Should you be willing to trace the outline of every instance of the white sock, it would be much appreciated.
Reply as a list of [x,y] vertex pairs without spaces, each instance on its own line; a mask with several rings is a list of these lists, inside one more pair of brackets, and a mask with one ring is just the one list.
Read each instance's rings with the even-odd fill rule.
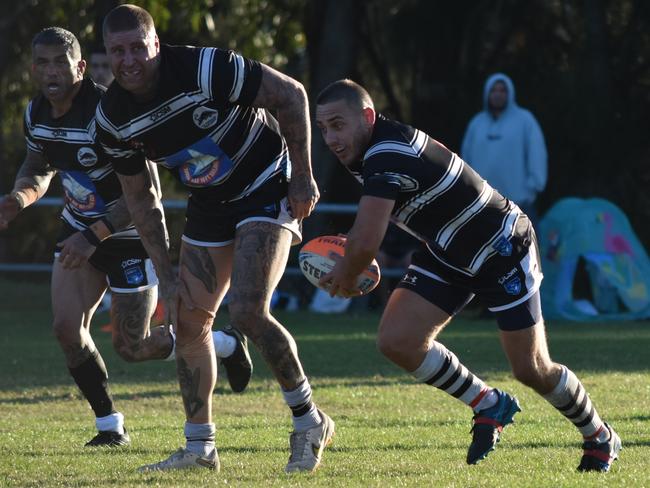
[[96,417],[96,427],[98,431],[105,431],[116,432],[119,434],[124,434],[124,417],[121,412],[117,412],[107,416],[101,417]]
[[176,335],[173,329],[173,327],[169,327],[169,332],[172,338],[172,348],[170,354],[163,360],[166,361],[170,361],[175,360],[176,339]]
[[553,391],[542,396],[557,409],[578,428],[584,438],[588,438],[596,436],[596,440],[600,442],[602,438],[607,439],[609,433],[591,401],[584,387],[574,373],[565,366],[561,365],[562,373],[559,381]]
[[215,424],[211,423],[201,424],[197,424],[186,422],[184,427],[184,431],[186,439],[186,449],[191,452],[195,453],[202,457],[208,456],[215,448]]
[[498,399],[498,395],[495,389],[493,388],[487,392],[479,402],[473,409],[476,413],[482,410],[489,408],[493,406],[497,403]]
[[219,358],[224,358],[228,357],[233,354],[237,346],[237,342],[235,338],[221,331],[213,331],[212,334],[215,352],[216,356]]

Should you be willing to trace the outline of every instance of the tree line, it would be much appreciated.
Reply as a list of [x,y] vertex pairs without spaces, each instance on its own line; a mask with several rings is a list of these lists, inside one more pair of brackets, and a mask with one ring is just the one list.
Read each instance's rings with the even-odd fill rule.
[[[369,88],[380,111],[424,130],[457,152],[465,127],[472,115],[482,108],[482,85],[491,72],[506,72],[515,82],[518,103],[533,112],[543,128],[549,152],[549,182],[541,200],[542,212],[564,196],[608,198],[625,210],[646,248],[650,243],[650,144],[650,2],[637,0],[354,0],[132,0],[152,12],[161,42],[226,47],[274,66],[304,83],[312,100],[330,81],[349,76]],[[22,123],[23,108],[36,91],[30,82],[30,41],[43,26],[59,25],[77,34],[85,49],[101,41],[101,22],[104,14],[120,2],[112,0],[36,0],[18,3],[2,0],[4,13],[0,23],[0,193],[9,191],[25,151]],[[49,261],[58,222],[55,210],[39,208],[26,211],[0,239],[0,257],[4,260]],[[357,195],[354,184],[333,160],[316,133],[311,153],[324,202],[349,201]],[[315,216],[306,221],[308,236],[326,232],[332,223],[327,216]],[[168,177],[163,177],[166,197],[179,196],[180,191]],[[182,216],[170,219],[172,231],[180,231]]]

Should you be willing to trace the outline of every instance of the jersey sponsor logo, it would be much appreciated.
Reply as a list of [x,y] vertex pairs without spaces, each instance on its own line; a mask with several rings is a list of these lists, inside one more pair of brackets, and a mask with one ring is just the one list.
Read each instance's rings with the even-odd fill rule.
[[416,285],[418,276],[408,273],[401,279],[401,283],[412,285]]
[[165,115],[171,112],[172,108],[168,105],[165,106],[157,110],[150,115],[149,118],[152,122],[155,122]]
[[232,172],[234,165],[232,161],[210,137],[205,137],[191,146],[165,159],[162,164],[168,168],[177,168],[179,176],[182,182],[188,186],[193,187],[203,187],[212,186],[218,184]]
[[52,130],[52,136],[56,138],[63,138],[67,137],[67,131],[63,129],[56,129]]
[[216,110],[201,106],[194,109],[192,117],[194,122],[196,126],[202,129],[207,129],[214,126],[218,120],[218,111]]
[[77,158],[80,164],[85,167],[89,167],[94,165],[97,163],[98,157],[94,150],[89,147],[81,147],[77,153]]
[[82,214],[93,215],[104,212],[106,208],[105,204],[102,198],[97,194],[95,186],[86,173],[79,171],[67,171],[60,173],[65,194],[66,203]]
[[492,247],[502,256],[511,256],[513,247],[511,243],[505,236],[501,236],[497,241],[492,244]]
[[142,262],[142,259],[134,258],[133,258],[122,261],[121,266],[123,269],[127,268],[131,266],[138,265]]
[[498,279],[498,283],[502,285],[507,293],[511,295],[516,295],[520,294],[522,287],[522,283],[520,278],[517,274],[517,268],[512,268],[509,272],[502,276]]

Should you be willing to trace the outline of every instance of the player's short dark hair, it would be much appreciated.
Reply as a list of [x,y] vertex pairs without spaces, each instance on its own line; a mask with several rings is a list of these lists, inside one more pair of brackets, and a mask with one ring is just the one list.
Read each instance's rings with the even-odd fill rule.
[[107,33],[121,32],[130,30],[141,29],[145,32],[149,32],[155,28],[154,22],[152,17],[148,11],[138,6],[130,4],[124,4],[116,7],[109,12],[104,19],[103,24],[103,34],[105,39]]
[[60,27],[46,27],[35,35],[32,40],[32,49],[37,45],[49,45],[64,46],[75,61],[81,59],[81,49],[79,41],[73,33]]
[[355,108],[362,109],[369,107],[374,109],[374,104],[372,99],[367,90],[357,83],[349,79],[342,79],[332,83],[322,90],[317,97],[316,104],[321,105],[341,100],[345,100],[349,105]]

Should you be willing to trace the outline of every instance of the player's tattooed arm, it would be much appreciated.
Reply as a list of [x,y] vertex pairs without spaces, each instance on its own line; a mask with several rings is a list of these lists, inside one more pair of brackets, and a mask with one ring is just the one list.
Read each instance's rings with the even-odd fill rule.
[[310,153],[311,141],[311,130],[308,101],[306,93],[302,84],[266,65],[262,65],[262,78],[260,87],[253,105],[277,111],[278,120],[282,134],[286,142],[291,159],[292,167],[289,195],[292,215],[299,219],[309,216],[320,196],[317,185],[313,177]]
[[145,248],[155,267],[160,283],[159,289],[161,298],[165,301],[166,309],[166,325],[177,324],[177,316],[179,284],[168,253],[168,235],[165,225],[163,209],[148,168],[146,168],[136,175],[118,175],[129,212]]
[[13,189],[10,194],[0,197],[0,230],[6,229],[8,225],[18,214],[23,209],[32,204],[43,196],[46,192],[52,178],[57,171],[50,167],[42,155],[34,151],[28,149],[27,154],[23,163],[17,174]]

